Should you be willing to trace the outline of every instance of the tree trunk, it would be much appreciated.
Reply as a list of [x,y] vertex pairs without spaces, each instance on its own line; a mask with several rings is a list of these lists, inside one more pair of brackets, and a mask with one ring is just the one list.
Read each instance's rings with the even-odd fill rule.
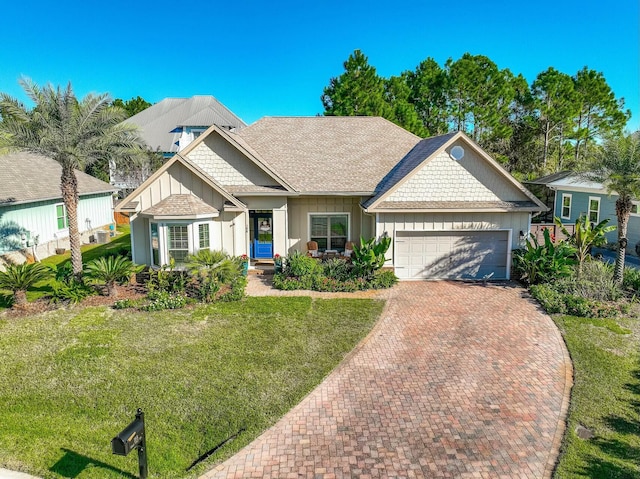
[[627,243],[628,243],[627,236],[628,222],[630,215],[632,204],[631,198],[625,195],[620,195],[615,204],[618,223],[618,246],[614,274],[614,282],[617,284],[622,284],[624,271],[626,251]]
[[113,298],[117,297],[117,291],[116,284],[113,282],[108,282],[106,285],[107,295],[108,297],[112,297]]
[[78,225],[77,210],[79,199],[77,185],[77,179],[71,162],[63,157],[60,161],[62,168],[61,187],[63,200],[67,214],[71,256],[71,260],[74,274],[78,279],[81,277],[83,268],[82,263],[80,235]]
[[14,290],[13,295],[14,305],[23,305],[27,303],[26,291],[24,290]]

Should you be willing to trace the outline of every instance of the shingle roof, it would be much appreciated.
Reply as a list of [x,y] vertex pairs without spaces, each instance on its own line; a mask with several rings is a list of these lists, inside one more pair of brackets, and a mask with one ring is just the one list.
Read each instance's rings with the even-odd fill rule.
[[487,201],[481,202],[455,201],[407,201],[403,202],[391,201],[382,201],[375,209],[407,210],[452,209],[468,210],[483,209],[518,210],[529,208],[539,211],[539,206],[532,201]]
[[233,134],[245,140],[267,165],[283,178],[296,190],[302,192],[344,192],[373,193],[378,184],[389,172],[421,139],[381,117],[328,117],[266,117]]
[[523,183],[539,185],[546,185],[553,182],[567,177],[568,176],[572,175],[572,171],[563,171],[555,173],[529,181],[524,181]]
[[395,166],[382,180],[376,189],[376,195],[365,202],[363,206],[368,207],[421,164],[425,160],[451,139],[458,132],[452,132],[443,135],[427,138],[422,140],[398,162]]
[[[0,204],[13,204],[24,203],[61,198],[60,180],[62,169],[58,162],[50,158],[27,152],[16,152],[0,156]],[[113,186],[76,169],[76,176],[78,183],[78,190],[80,195],[112,192],[116,190]]]
[[178,194],[171,195],[142,212],[145,214],[158,217],[171,217],[175,216],[188,217],[194,217],[210,215],[211,216],[216,216],[220,213],[217,209],[209,205],[199,198],[189,194]]
[[237,128],[247,126],[244,122],[213,96],[195,96],[191,98],[167,98],[157,103],[126,120],[127,123],[131,123],[140,127],[142,140],[153,150],[159,149],[163,152],[177,152],[178,148],[176,144],[180,136],[180,132],[173,132],[177,127],[186,126],[195,126],[208,127],[214,124],[227,128]]

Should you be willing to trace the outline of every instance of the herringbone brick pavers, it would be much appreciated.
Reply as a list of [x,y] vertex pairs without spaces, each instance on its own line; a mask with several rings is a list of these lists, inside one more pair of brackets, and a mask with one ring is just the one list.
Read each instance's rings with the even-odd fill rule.
[[550,318],[525,297],[525,291],[513,285],[490,285],[446,282],[404,282],[394,288],[382,318],[367,338],[329,377],[275,425],[236,455],[205,474],[201,479],[262,477],[279,478],[540,478],[549,477],[558,452],[565,417],[571,378],[571,365],[560,335]]

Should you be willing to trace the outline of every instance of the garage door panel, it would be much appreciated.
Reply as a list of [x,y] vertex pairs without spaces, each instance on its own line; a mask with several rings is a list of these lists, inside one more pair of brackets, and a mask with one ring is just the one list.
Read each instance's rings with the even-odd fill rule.
[[509,248],[508,231],[483,231],[440,231],[436,232],[424,231],[397,232],[395,257],[396,273],[401,279],[441,278],[446,279],[481,279],[488,277],[495,279],[507,279],[508,266],[507,261]]

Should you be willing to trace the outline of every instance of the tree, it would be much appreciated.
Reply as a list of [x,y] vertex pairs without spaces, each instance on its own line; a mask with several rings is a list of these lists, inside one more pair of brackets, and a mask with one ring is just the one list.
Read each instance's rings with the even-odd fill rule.
[[111,105],[121,108],[126,112],[126,116],[131,117],[153,105],[139,96],[138,96],[129,100],[125,101],[119,98],[114,100]]
[[74,274],[79,277],[82,273],[82,261],[77,213],[79,198],[75,169],[81,169],[96,161],[117,157],[130,157],[142,150],[134,126],[121,123],[125,115],[121,108],[109,106],[109,95],[88,95],[80,101],[75,96],[70,83],[64,89],[50,85],[41,88],[29,79],[22,79],[20,83],[25,92],[35,105],[31,110],[16,99],[5,94],[0,94],[0,108],[3,118],[0,128],[7,146],[14,149],[23,149],[50,157],[61,163],[62,169],[60,182],[62,198],[68,215],[71,256]]
[[551,144],[555,141],[557,148],[558,160],[554,170],[559,171],[563,169],[563,144],[570,130],[572,121],[578,110],[573,80],[569,75],[562,73],[551,67],[538,75],[532,85],[532,91],[534,106],[537,112],[543,139],[542,166],[544,172],[547,168]]
[[589,144],[596,139],[614,135],[620,135],[626,123],[630,117],[630,112],[624,109],[624,100],[616,100],[615,96],[602,73],[590,70],[586,66],[573,77],[575,94],[578,105],[578,111],[574,121],[575,154],[574,158],[577,165],[587,157]]
[[384,82],[385,90],[385,99],[391,107],[393,117],[389,119],[398,125],[419,136],[425,136],[426,132],[413,104],[410,102],[411,90],[403,77],[393,76]]
[[612,137],[606,140],[591,169],[592,173],[586,175],[591,179],[603,183],[609,194],[616,193],[618,197],[615,203],[615,207],[618,224],[617,234],[618,244],[614,275],[614,280],[618,285],[622,283],[624,269],[626,249],[628,241],[627,236],[628,223],[632,207],[632,199],[640,197],[640,141],[637,135]]
[[40,263],[25,263],[17,265],[9,265],[4,272],[0,272],[0,288],[12,291],[14,304],[19,305],[27,304],[27,299],[26,294],[27,290],[37,282],[48,278],[51,274],[51,269]]
[[402,74],[411,91],[410,101],[414,106],[428,136],[443,134],[449,132],[447,105],[447,74],[437,63],[434,59],[429,57],[418,65],[414,71],[407,71]]
[[378,76],[374,67],[369,65],[367,57],[359,50],[355,50],[344,63],[345,72],[338,77],[331,78],[329,86],[325,87],[321,99],[325,109],[324,114],[328,116],[381,116],[387,118],[393,117],[392,109],[385,100],[384,80]]

